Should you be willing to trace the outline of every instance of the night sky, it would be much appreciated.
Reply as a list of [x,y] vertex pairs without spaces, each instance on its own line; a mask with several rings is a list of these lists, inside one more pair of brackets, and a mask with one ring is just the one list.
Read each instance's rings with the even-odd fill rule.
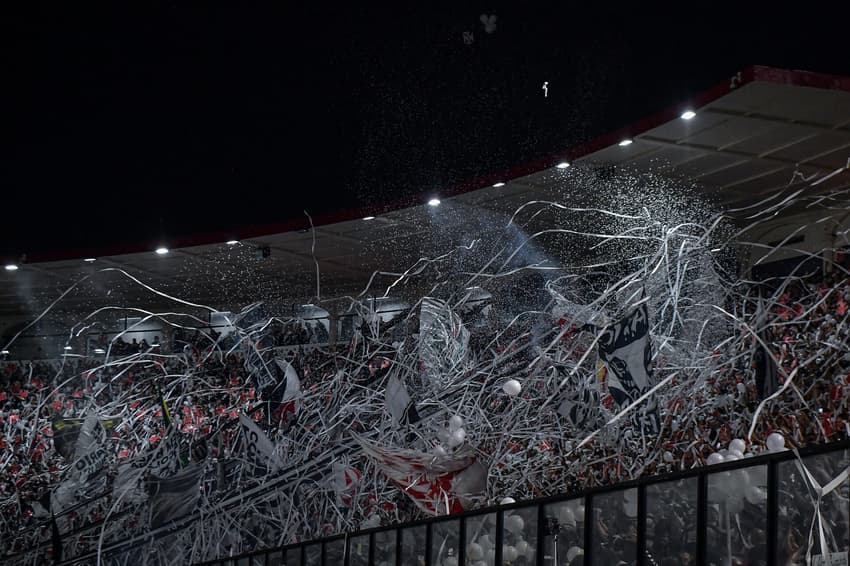
[[[850,75],[845,19],[828,4],[806,12],[785,10],[779,3],[763,8],[715,3],[676,3],[663,10],[638,3],[561,3],[524,6],[514,3],[460,3],[452,9],[392,6],[386,11],[368,4],[336,7],[321,3],[176,2],[23,4],[1,8],[2,124],[0,255],[4,260],[25,254],[36,259],[149,248],[162,240],[173,243],[237,237],[249,226],[305,227],[304,209],[320,220],[375,214],[561,151],[692,97],[752,63]],[[497,15],[495,32],[487,34],[478,17],[483,13]],[[465,30],[475,34],[471,46],[462,41]],[[543,97],[542,82],[549,81],[549,96]]]

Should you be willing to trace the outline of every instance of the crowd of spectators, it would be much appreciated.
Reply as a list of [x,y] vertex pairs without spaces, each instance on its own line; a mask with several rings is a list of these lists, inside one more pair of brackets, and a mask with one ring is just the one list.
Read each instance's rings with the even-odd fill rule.
[[[115,400],[132,399],[126,407],[133,424],[110,430],[115,449],[112,458],[116,462],[145,450],[166,436],[166,426],[152,381],[160,376],[181,374],[188,365],[196,364],[177,406],[171,406],[172,416],[186,438],[204,438],[221,429],[243,410],[264,426],[274,441],[286,435],[285,419],[264,404],[239,347],[227,356],[212,355],[210,345],[221,341],[216,334],[179,331],[165,344],[118,340],[113,342],[113,354],[123,356],[155,351],[163,355],[160,364],[102,367],[103,357],[31,362],[6,362],[0,368],[0,539],[4,555],[24,551],[31,540],[16,535],[38,525],[47,528],[42,510],[46,492],[57,483],[67,465],[53,445],[51,423],[55,418],[82,419],[96,398],[99,406],[112,406]],[[847,309],[850,299],[850,281],[838,272],[819,280],[800,280],[784,287],[775,302],[768,304],[770,326],[766,335],[778,365],[778,387],[791,374],[799,395],[783,395],[781,402],[766,405],[755,432],[750,450],[757,452],[768,434],[779,430],[793,447],[848,438],[850,359],[846,346],[850,332]],[[646,464],[642,474],[654,474],[703,465],[709,454],[727,446],[732,439],[742,437],[762,399],[756,387],[752,337],[736,342],[737,351],[723,353],[733,361],[719,364],[706,385],[687,399],[675,400],[668,410],[682,414],[682,404],[712,408],[693,419],[668,419],[660,448],[673,456]],[[310,392],[342,371],[359,384],[375,383],[388,373],[393,355],[390,350],[364,358],[362,326],[346,348],[333,349],[311,346],[329,341],[324,325],[294,321],[271,325],[264,347],[286,347],[283,356],[298,372],[302,389]],[[674,553],[679,564],[692,563],[691,535],[693,502],[675,501],[680,491],[671,489],[651,524],[656,536],[648,547],[659,558]],[[579,455],[587,461],[597,461],[560,482],[566,492],[631,479],[622,461],[608,459],[600,444],[589,443]],[[610,540],[600,539],[599,555],[608,553],[628,565],[635,548],[628,516],[600,508],[598,529],[611,534]],[[796,563],[807,534],[794,522],[809,517],[804,504],[788,506],[784,536],[790,563]],[[102,519],[106,511],[105,500],[65,515],[59,524],[64,532]],[[485,324],[470,340],[475,355],[484,355],[483,349],[517,349],[517,332],[495,342],[487,340]],[[741,551],[735,558],[743,564],[758,564],[761,526],[754,522],[747,538],[738,541]],[[234,435],[224,432],[209,447],[213,458],[225,457],[234,448]],[[725,536],[731,527],[719,510],[708,519],[715,536]],[[397,520],[412,518],[417,512],[403,496],[394,503]],[[826,515],[844,529],[836,542],[846,548],[847,516],[832,510]],[[758,516],[751,507],[760,504],[744,500],[740,513]],[[75,543],[80,551],[94,543],[80,538]]]

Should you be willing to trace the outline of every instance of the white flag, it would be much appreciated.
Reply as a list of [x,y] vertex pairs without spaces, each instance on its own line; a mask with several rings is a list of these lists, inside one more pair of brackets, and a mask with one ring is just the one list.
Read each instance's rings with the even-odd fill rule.
[[419,417],[414,404],[405,387],[396,376],[391,375],[388,380],[386,388],[386,404],[395,425],[413,423],[418,421]]
[[245,457],[251,467],[254,471],[262,469],[273,472],[280,468],[280,463],[275,453],[274,446],[270,440],[251,418],[243,413],[239,415],[240,424],[243,432],[246,444],[246,452]]

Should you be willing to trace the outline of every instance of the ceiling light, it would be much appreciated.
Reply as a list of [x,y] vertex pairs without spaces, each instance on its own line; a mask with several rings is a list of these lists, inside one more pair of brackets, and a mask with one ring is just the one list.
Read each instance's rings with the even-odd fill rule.
[[237,240],[229,240],[225,243],[228,245],[235,245],[239,243],[239,241]]
[[627,138],[619,142],[619,146],[624,147],[629,145],[633,143],[633,141],[632,140]]
[[8,264],[4,266],[7,271],[14,271],[18,270],[18,266],[15,264]]
[[70,345],[66,345],[65,347],[64,345],[64,350],[72,350],[72,347]]
[[169,249],[165,247],[160,247],[155,250],[158,255],[165,255],[165,254],[169,253]]
[[686,120],[690,120],[695,117],[696,113],[690,110],[686,110],[681,116],[682,119]]
[[96,258],[85,258],[84,261],[89,263],[97,261],[96,260]]
[[367,221],[375,219],[375,217],[373,216],[365,216],[367,217],[363,217],[363,220]]
[[558,164],[557,163],[556,168],[561,169],[565,169],[569,167],[571,165],[567,162],[562,162]]
[[437,198],[433,198],[428,201],[428,205],[434,207],[435,207],[441,204],[441,201]]
[[503,182],[497,182],[492,186],[496,188],[504,186],[506,184]]

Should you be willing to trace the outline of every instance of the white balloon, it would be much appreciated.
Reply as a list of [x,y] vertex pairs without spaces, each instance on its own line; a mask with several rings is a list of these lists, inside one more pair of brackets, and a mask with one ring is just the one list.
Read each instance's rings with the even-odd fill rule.
[[637,500],[636,493],[632,490],[626,490],[623,495],[623,509],[626,516],[630,518],[633,518],[637,516]]
[[562,506],[559,511],[559,516],[558,518],[560,523],[567,526],[572,528],[576,526],[576,519],[573,511],[570,507],[566,506]]
[[742,459],[743,455],[739,452],[729,452],[724,458],[723,462],[736,461]]
[[515,503],[514,499],[510,497],[503,497],[499,502],[500,505],[506,505]]
[[441,445],[437,445],[434,449],[434,456],[442,458],[447,456],[447,452],[443,446]]
[[452,432],[449,438],[449,442],[450,446],[455,447],[460,446],[464,442],[466,434],[465,430],[462,427]]
[[449,420],[449,428],[452,432],[462,427],[464,423],[463,418],[458,415],[453,415]]
[[672,463],[674,459],[674,457],[672,453],[668,451],[664,451],[663,458],[664,462],[668,463]]
[[520,382],[514,379],[510,379],[502,387],[505,393],[510,396],[514,396],[518,395],[521,391],[522,386],[521,386]]
[[746,449],[746,442],[742,439],[733,439],[729,444],[729,448],[730,452],[735,451],[739,452],[743,454]]
[[457,558],[453,556],[448,556],[443,562],[443,566],[458,566],[459,563]]
[[494,547],[493,543],[488,534],[484,534],[478,538],[478,542],[485,551]]
[[484,555],[484,550],[481,545],[475,542],[473,542],[468,545],[467,551],[467,555],[469,559],[475,561],[483,559]]
[[736,387],[739,394],[743,395],[746,394],[747,390],[746,385],[743,385],[745,384],[739,382]]
[[574,515],[577,522],[583,522],[585,515],[585,506],[581,503],[580,503],[574,507]]
[[707,465],[712,465],[721,463],[724,461],[724,457],[718,453],[711,453],[706,460]]
[[765,502],[767,497],[765,493],[759,486],[755,485],[749,485],[746,490],[745,497],[747,501],[754,505],[760,505]]
[[505,529],[512,533],[517,534],[522,533],[524,526],[524,521],[521,516],[517,515],[511,515],[504,518],[504,525]]
[[766,441],[766,445],[769,451],[782,451],[785,447],[785,440],[783,435],[777,432],[773,432],[767,437]]
[[521,538],[515,545],[517,552],[521,555],[526,555],[528,552],[529,546],[528,542]]
[[518,558],[518,554],[517,550],[514,546],[510,546],[506,545],[507,546],[503,546],[503,559],[507,561],[512,562]]
[[568,549],[566,557],[568,563],[572,561],[576,557],[584,554],[583,549],[577,546],[573,546]]

